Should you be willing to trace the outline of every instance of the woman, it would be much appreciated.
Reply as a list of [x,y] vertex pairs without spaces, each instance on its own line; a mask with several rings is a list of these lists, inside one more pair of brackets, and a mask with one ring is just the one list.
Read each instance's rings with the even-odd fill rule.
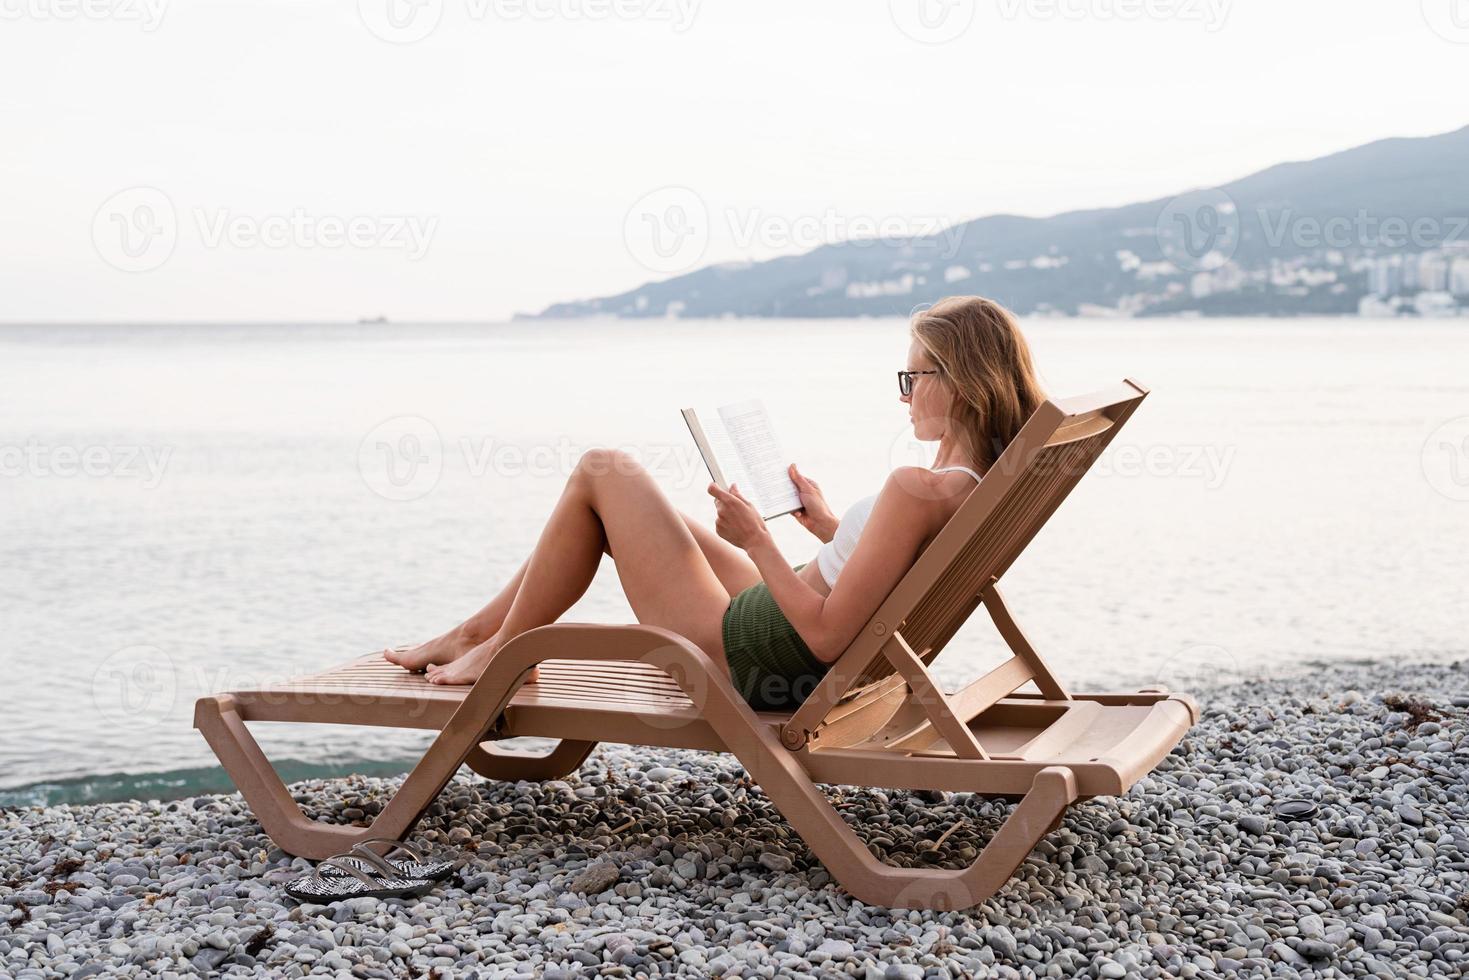
[[673,630],[708,652],[754,708],[794,708],[811,691],[1043,400],[1026,343],[1009,311],[981,297],[952,297],[914,315],[906,369],[899,373],[899,390],[917,439],[939,443],[933,468],[902,467],[892,472],[880,492],[851,506],[838,523],[817,485],[791,465],[790,474],[801,495],[800,523],[823,542],[814,560],[791,568],[779,552],[764,521],[734,485],[727,492],[710,483],[717,514],[713,532],[673,507],[647,472],[624,453],[592,449],[581,457],[532,554],[505,588],[483,609],[443,636],[414,648],[385,651],[386,658],[411,670],[425,670],[436,684],[472,684],[503,645],[526,630],[556,621],[587,589],[604,553],[611,555],[637,621]]

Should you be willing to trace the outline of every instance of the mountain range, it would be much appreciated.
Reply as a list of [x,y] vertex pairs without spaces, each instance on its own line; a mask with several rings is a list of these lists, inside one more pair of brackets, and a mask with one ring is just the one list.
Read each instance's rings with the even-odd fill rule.
[[912,238],[845,241],[766,261],[711,265],[609,296],[554,304],[530,317],[837,317],[906,315],[916,306],[954,293],[987,295],[1026,315],[1275,315],[1354,313],[1368,292],[1371,264],[1385,256],[1469,246],[1469,127],[1433,137],[1387,139],[1308,161],[1283,163],[1221,186],[1119,207],[1070,212],[1043,218],[998,214]]

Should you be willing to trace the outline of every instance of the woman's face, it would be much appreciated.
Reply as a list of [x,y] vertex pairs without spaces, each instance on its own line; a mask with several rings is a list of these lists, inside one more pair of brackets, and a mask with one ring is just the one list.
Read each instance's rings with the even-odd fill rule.
[[[921,441],[936,441],[942,438],[947,430],[952,399],[940,377],[931,373],[913,377],[912,395],[900,396],[900,400],[908,405],[915,438]],[[905,369],[912,371],[932,371],[937,367],[927,352],[915,337],[909,348]]]

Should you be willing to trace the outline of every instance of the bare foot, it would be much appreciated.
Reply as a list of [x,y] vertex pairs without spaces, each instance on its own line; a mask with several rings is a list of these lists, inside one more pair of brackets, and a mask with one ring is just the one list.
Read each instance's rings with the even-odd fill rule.
[[[450,685],[472,685],[477,681],[500,647],[497,636],[489,639],[448,663],[428,667],[427,672],[429,681],[435,684]],[[535,683],[538,679],[538,668],[532,668],[525,683]]]
[[462,627],[456,627],[443,635],[420,645],[383,650],[383,655],[386,660],[414,672],[421,672],[432,665],[447,664],[459,658],[475,647],[477,641],[462,634]]

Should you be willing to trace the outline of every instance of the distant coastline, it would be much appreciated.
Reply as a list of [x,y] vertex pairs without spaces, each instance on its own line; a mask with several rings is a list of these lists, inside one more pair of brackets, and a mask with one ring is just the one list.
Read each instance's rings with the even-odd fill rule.
[[[945,227],[938,220],[846,214],[769,214],[757,208],[719,208],[689,188],[672,188],[642,211],[629,213],[627,251],[656,279],[621,294],[553,304],[517,319],[568,319],[610,315],[629,319],[808,318],[899,316],[949,294],[981,294],[998,300],[1022,316],[1147,317],[1419,316],[1433,318],[1469,315],[1469,205],[1464,174],[1469,172],[1469,127],[1433,137],[1383,140],[1311,161],[1281,164],[1222,186],[1120,207],[1034,217],[1000,214]],[[697,265],[715,238],[743,247],[771,242],[813,244],[809,251],[766,260]],[[885,228],[909,228],[908,237],[849,236],[838,241],[836,230]]]

